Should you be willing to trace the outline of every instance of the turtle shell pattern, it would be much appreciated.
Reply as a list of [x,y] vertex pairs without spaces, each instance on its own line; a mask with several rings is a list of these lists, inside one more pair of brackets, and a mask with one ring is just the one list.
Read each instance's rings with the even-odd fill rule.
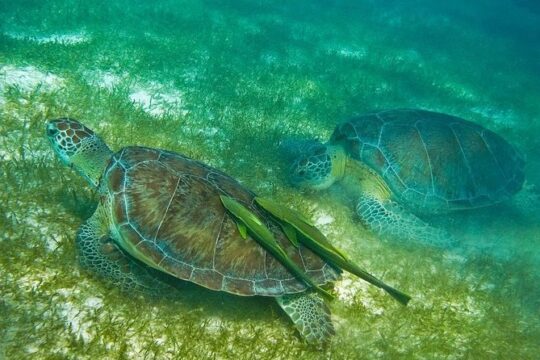
[[351,157],[364,163],[382,177],[391,190],[402,203],[418,210],[433,211],[445,211],[486,206],[506,199],[521,189],[524,179],[524,161],[521,155],[502,138],[493,132],[473,123],[454,116],[429,111],[401,109],[378,112],[354,118],[338,126],[331,137],[330,143],[342,145]]
[[181,279],[190,281],[210,289],[243,295],[275,296],[306,291],[306,285],[293,276],[284,266],[248,235],[247,240],[241,237],[235,221],[222,205],[219,195],[223,194],[232,197],[256,214],[269,228],[288,255],[319,285],[334,281],[340,273],[304,246],[294,247],[270,217],[254,203],[254,194],[234,179],[220,171],[182,155],[161,150],[139,147],[127,147],[115,154],[106,169],[100,186],[103,205],[111,209],[111,225],[124,240],[132,244],[171,274]]

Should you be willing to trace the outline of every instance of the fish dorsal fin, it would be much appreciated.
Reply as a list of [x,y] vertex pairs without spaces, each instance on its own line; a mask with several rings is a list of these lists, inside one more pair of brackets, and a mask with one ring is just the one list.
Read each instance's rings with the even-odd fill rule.
[[247,239],[247,229],[246,225],[242,222],[240,221],[236,221],[236,223],[238,230],[240,234],[243,239]]
[[288,223],[280,223],[281,226],[285,234],[292,244],[297,248],[299,247],[299,242],[297,236],[296,230],[293,226]]

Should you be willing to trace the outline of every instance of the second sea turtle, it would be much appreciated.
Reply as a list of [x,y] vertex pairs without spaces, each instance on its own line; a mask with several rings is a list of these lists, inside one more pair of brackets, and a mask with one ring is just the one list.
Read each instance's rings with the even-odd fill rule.
[[295,155],[290,174],[293,183],[298,186],[318,190],[325,189],[338,182],[344,186],[346,197],[356,199],[356,212],[367,227],[379,234],[442,245],[449,242],[449,236],[445,231],[432,227],[414,214],[429,214],[484,207],[506,200],[520,190],[524,181],[524,159],[516,149],[497,134],[479,125],[451,115],[418,109],[399,109],[376,112],[355,117],[337,126],[328,142],[324,144],[313,141],[304,143],[302,151]]

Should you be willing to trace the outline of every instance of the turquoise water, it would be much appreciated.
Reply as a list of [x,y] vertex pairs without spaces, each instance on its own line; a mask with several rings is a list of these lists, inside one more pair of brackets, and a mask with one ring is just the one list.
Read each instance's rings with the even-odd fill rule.
[[[337,359],[406,358],[536,358],[540,352],[539,254],[540,112],[540,9],[533,1],[493,1],[438,3],[427,1],[302,1],[293,2],[241,1],[84,2],[59,0],[0,3],[0,209],[0,359],[45,358],[261,358],[333,358]],[[379,290],[347,274],[336,285],[337,299],[330,304],[337,334],[324,351],[305,345],[280,309],[271,299],[234,297],[186,284],[168,298],[124,294],[79,267],[74,242],[76,230],[96,207],[95,194],[81,177],[56,160],[44,136],[45,120],[64,116],[77,118],[101,134],[112,149],[135,144],[178,151],[226,171],[253,190],[304,212],[337,245],[372,273],[414,296],[408,307],[401,307]],[[429,218],[431,222],[449,231],[458,241],[457,249],[444,249],[383,240],[364,229],[349,205],[333,192],[300,192],[287,182],[287,167],[277,148],[285,138],[328,139],[337,124],[356,114],[391,108],[422,108],[460,116],[497,132],[522,152],[527,160],[525,187],[511,200],[493,207]]]

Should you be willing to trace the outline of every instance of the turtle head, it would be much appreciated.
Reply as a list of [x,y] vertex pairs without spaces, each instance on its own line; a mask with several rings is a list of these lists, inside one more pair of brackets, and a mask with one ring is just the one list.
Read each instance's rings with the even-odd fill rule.
[[305,150],[301,155],[296,158],[291,167],[291,180],[294,185],[298,187],[319,190],[325,189],[329,187],[336,181],[343,177],[346,160],[346,156],[342,147],[322,144],[318,142],[314,142],[309,146]]
[[97,187],[102,174],[111,157],[112,152],[101,138],[96,135],[92,130],[75,120],[67,118],[62,118],[49,121],[46,126],[46,134],[54,151],[63,163],[68,166],[74,168],[89,181],[92,186]]

